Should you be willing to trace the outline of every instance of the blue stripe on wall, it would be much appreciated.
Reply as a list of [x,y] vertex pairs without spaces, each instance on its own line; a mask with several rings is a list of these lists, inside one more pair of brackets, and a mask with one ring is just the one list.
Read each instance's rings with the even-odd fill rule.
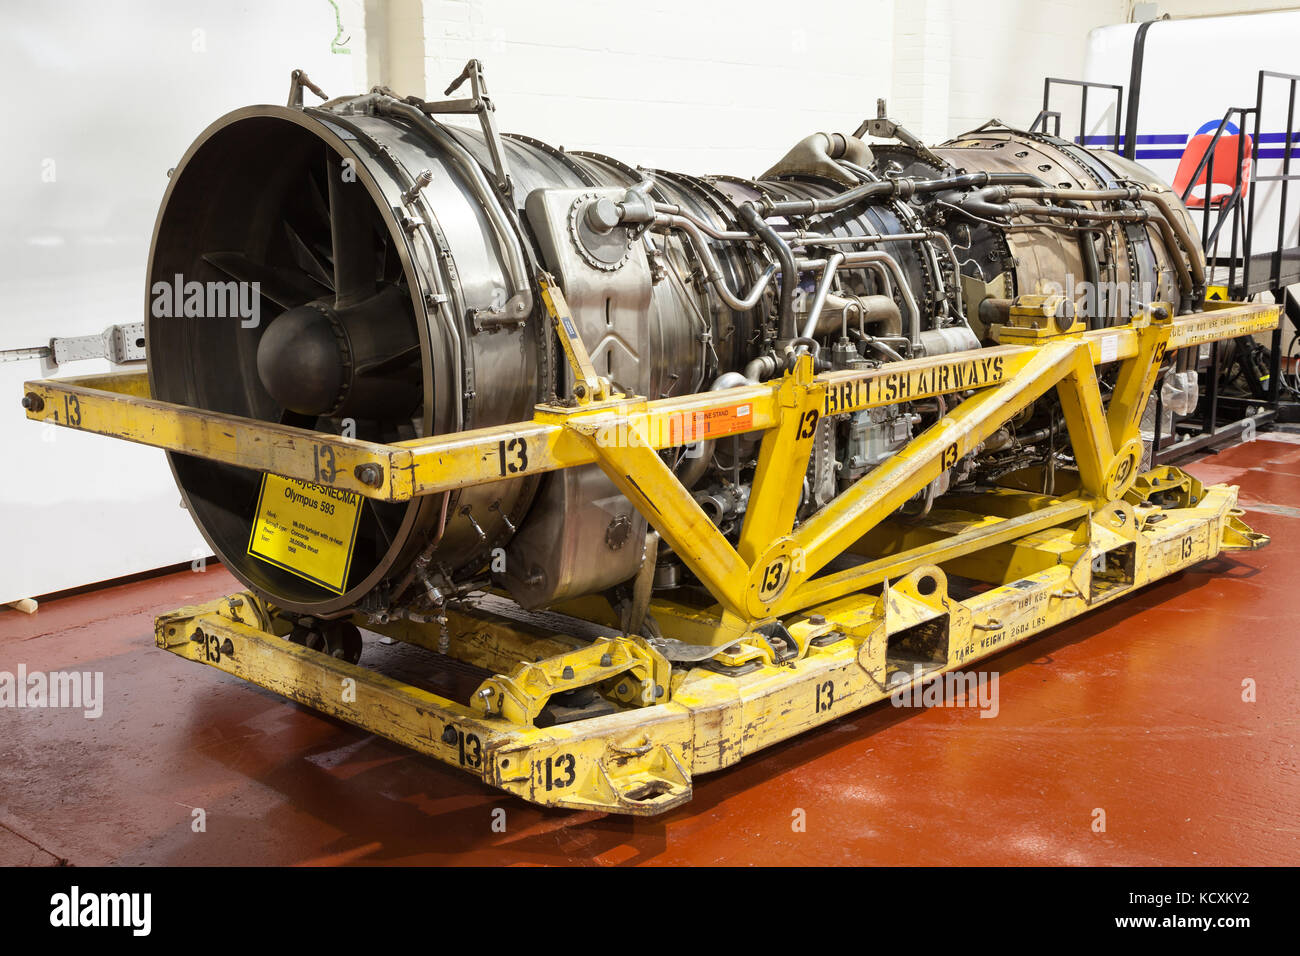
[[[1262,159],[1284,159],[1286,154],[1285,146],[1287,135],[1284,131],[1273,133],[1261,133],[1259,137],[1260,143],[1275,143],[1282,144],[1280,148],[1267,149],[1261,148],[1258,155]],[[1166,145],[1184,146],[1190,138],[1184,134],[1142,134],[1137,137],[1137,143],[1153,146]],[[1138,159],[1179,159],[1183,156],[1184,149],[1139,149],[1135,152]],[[1083,145],[1113,147],[1115,141],[1113,136],[1099,135],[1090,135],[1083,138]],[[1293,158],[1300,162],[1300,151],[1294,147],[1300,146],[1300,131],[1294,131],[1292,134]],[[1121,148],[1126,138],[1121,136]],[[1079,138],[1075,136],[1075,142],[1079,142]]]
[[[1136,137],[1139,144],[1183,144],[1187,142],[1188,138],[1186,134],[1141,134]],[[1114,143],[1114,135],[1088,135],[1083,141],[1085,145],[1109,145]],[[1126,136],[1120,135],[1121,146],[1126,140]],[[1078,143],[1078,136],[1074,140]]]

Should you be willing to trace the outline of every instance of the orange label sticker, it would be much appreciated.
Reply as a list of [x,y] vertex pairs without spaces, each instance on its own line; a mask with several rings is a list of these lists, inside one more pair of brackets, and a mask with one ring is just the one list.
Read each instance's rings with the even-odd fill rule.
[[670,444],[693,444],[700,441],[745,431],[752,429],[753,411],[751,402],[735,406],[701,411],[672,416],[669,421]]

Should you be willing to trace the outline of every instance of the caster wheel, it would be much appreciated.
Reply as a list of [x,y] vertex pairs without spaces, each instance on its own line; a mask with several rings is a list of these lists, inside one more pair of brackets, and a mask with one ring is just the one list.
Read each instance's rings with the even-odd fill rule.
[[343,622],[334,630],[329,652],[332,656],[352,664],[358,663],[362,653],[363,644],[359,629],[349,622]]
[[361,656],[363,644],[359,629],[348,621],[320,622],[311,627],[298,623],[289,634],[288,639],[307,648],[353,664],[357,664]]

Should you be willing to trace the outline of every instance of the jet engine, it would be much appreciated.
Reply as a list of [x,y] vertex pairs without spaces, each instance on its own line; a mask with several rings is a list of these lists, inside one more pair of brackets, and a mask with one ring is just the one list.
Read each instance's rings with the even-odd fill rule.
[[[309,107],[254,106],[221,117],[198,138],[173,172],[157,222],[149,263],[150,290],[182,285],[256,289],[251,315],[215,316],[205,309],[152,310],[147,331],[150,393],[164,402],[388,444],[527,420],[538,405],[569,405],[588,397],[567,360],[546,307],[543,282],[563,290],[569,333],[583,344],[604,394],[659,399],[740,387],[778,378],[808,354],[818,372],[865,368],[993,346],[1000,327],[1122,323],[1145,310],[1193,311],[1204,298],[1204,261],[1185,210],[1169,188],[1135,163],[1047,135],[991,123],[931,149],[879,110],[852,133],[813,133],[757,178],[644,169],[605,155],[563,150],[523,135],[499,134],[478,64],[469,64],[467,98],[429,102],[379,89]],[[168,454],[185,503],[217,555],[244,584],[286,613],[327,621],[360,611],[383,618],[427,614],[470,589],[502,588],[527,609],[599,593],[621,601],[647,561],[655,589],[690,589],[692,574],[594,464],[467,487],[401,502],[363,501],[344,583],[335,589],[254,554],[249,546],[264,477],[255,471],[173,451]],[[944,396],[822,416],[806,475],[788,489],[800,517],[815,513],[946,414]],[[1049,395],[948,469],[902,509],[918,515],[954,488],[996,483],[1059,494],[1076,474],[1057,399]],[[659,453],[719,529],[735,540],[752,490],[761,434],[695,435]],[[506,476],[527,452],[502,441],[499,464]],[[328,487],[338,464],[322,456],[317,481]],[[477,119],[477,125],[442,123],[445,112]]]

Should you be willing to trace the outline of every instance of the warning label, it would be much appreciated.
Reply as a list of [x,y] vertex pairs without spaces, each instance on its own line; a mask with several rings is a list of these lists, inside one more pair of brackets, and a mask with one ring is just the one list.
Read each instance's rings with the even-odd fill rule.
[[668,420],[670,444],[691,444],[711,438],[745,431],[751,429],[753,419],[752,404],[747,404],[674,415]]
[[249,554],[337,593],[344,592],[359,522],[361,498],[359,494],[300,480],[265,473],[248,547]]

